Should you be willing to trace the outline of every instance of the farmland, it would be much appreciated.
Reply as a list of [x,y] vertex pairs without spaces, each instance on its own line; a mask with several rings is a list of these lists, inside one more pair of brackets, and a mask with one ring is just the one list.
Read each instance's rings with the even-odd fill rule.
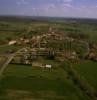
[[[23,100],[33,99],[38,100],[42,99],[43,100],[50,100],[48,99],[55,100],[60,99],[65,100],[63,99],[69,100],[76,99],[74,100],[79,100],[83,99],[84,100],[84,96],[80,90],[73,85],[72,81],[71,81],[66,78],[67,76],[66,72],[62,69],[59,67],[50,70],[46,69],[43,69],[35,67],[22,65],[12,65],[10,64],[4,73],[4,75],[1,81],[0,80],[1,86],[1,94],[0,98],[3,100],[11,100],[16,99],[21,100],[22,98],[26,98]],[[4,95],[6,96],[3,96]],[[70,95],[72,96],[69,96]],[[86,97],[87,99],[87,96]]]
[[78,74],[79,72],[81,76],[88,81],[88,83],[92,86],[97,90],[97,79],[96,81],[97,72],[96,67],[97,69],[97,63],[96,62],[88,61],[84,61],[79,64],[75,64],[74,67],[78,72]]
[[[97,73],[96,69],[97,65],[97,20],[95,19],[85,19],[51,18],[47,18],[35,17],[37,18],[31,17],[33,18],[27,17],[29,18],[23,17],[10,17],[0,17],[0,71],[4,65],[4,67],[3,71],[0,75],[0,100],[56,100],[96,100],[97,94],[97,78],[96,80]],[[46,68],[46,66],[50,66],[50,68]],[[91,87],[93,91],[92,93],[91,91]]]

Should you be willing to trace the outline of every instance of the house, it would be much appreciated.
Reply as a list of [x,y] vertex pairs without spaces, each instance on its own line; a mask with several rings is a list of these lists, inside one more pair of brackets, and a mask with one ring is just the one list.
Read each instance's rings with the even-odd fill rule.
[[22,37],[21,36],[20,41],[24,41],[24,38]]
[[13,45],[17,43],[17,41],[15,40],[11,40],[13,41],[9,41],[8,45]]
[[69,51],[64,51],[64,53],[62,55],[67,59],[76,59],[77,55],[75,51],[67,50]]
[[25,60],[25,64],[30,64],[29,60]]
[[36,39],[38,40],[42,37],[39,36],[37,36]]
[[46,68],[51,69],[52,67],[52,65],[45,65]]
[[24,42],[25,43],[29,43],[31,41],[29,39],[25,39]]

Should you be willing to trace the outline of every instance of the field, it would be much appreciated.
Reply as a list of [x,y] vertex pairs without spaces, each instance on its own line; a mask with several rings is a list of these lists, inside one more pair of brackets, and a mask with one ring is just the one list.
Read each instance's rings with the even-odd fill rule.
[[97,90],[97,69],[96,71],[97,67],[97,62],[89,61],[84,61],[79,64],[75,64],[74,67],[81,76],[83,78],[86,80],[87,80],[88,84],[89,84]]
[[[79,76],[83,79],[92,87],[97,91],[97,71],[96,69],[97,65],[97,61],[90,60],[85,58],[87,52],[87,48],[85,43],[91,44],[92,43],[97,43],[97,20],[95,19],[76,19],[52,18],[28,18],[17,18],[19,17],[14,18],[6,17],[4,18],[0,17],[0,69],[2,68],[3,64],[5,64],[8,59],[7,58],[22,48],[29,47],[32,49],[32,44],[34,43],[32,37],[35,36],[41,35],[42,37],[42,34],[46,33],[45,35],[50,32],[50,27],[52,27],[53,33],[55,32],[60,34],[64,32],[64,37],[65,35],[70,38],[66,40],[58,41],[60,40],[49,39],[48,37],[43,39],[44,40],[48,39],[47,40],[47,48],[45,49],[51,50],[52,56],[46,57],[48,56],[37,57],[38,61],[39,61],[45,64],[51,64],[53,67],[50,69],[46,68],[42,68],[39,66],[35,67],[30,64],[24,64],[24,62],[28,60],[29,57],[31,64],[31,58],[32,60],[31,52],[33,55],[32,51],[23,50],[27,53],[22,54],[23,59],[19,58],[22,55],[15,55],[16,59],[17,57],[20,63],[13,63],[11,62],[6,68],[3,73],[0,77],[0,100],[53,100],[94,100],[94,99],[90,97],[87,93],[80,88],[78,83],[82,82],[80,81],[74,82],[78,77],[79,80]],[[64,58],[65,52],[66,54],[65,50],[67,50],[67,56],[73,56],[69,54],[72,53],[76,56],[74,60],[74,61],[70,59],[66,58]],[[53,51],[58,51],[59,53],[62,52],[62,58],[59,56],[55,56],[54,58],[54,54]],[[90,48],[90,53],[93,53],[97,55],[97,48]],[[9,45],[9,42],[13,40],[15,40],[19,43],[13,45]],[[73,70],[69,67],[65,64],[67,64],[67,59],[73,66]],[[30,42],[28,43],[24,43],[24,41],[29,38]],[[33,50],[41,49],[36,46]],[[75,39],[74,40],[73,42],[70,42],[69,39]],[[22,37],[25,40],[21,40]],[[75,72],[73,73],[71,72],[73,71]],[[76,75],[75,73],[76,71],[77,73]],[[70,76],[69,74],[71,74],[71,78]],[[22,50],[21,53],[23,53]],[[61,60],[58,59],[61,58]],[[28,59],[27,57],[28,54]],[[35,60],[34,58],[33,61]],[[72,80],[75,79],[74,81]]]
[[71,81],[66,78],[67,76],[66,72],[62,69],[59,67],[58,67],[54,69],[49,70],[47,69],[43,69],[36,67],[21,65],[14,65],[10,64],[4,73],[4,75],[1,81],[0,82],[0,100],[32,100],[32,99],[37,100],[50,100],[48,99],[55,100],[86,100],[84,97],[83,93],[77,88],[73,85],[72,81]]
[[[55,20],[52,18],[45,19],[41,18],[40,19],[38,18],[34,19],[36,18],[29,19],[29,18],[27,19],[23,18],[21,19],[17,17],[18,18],[13,18],[13,20],[9,18],[0,18],[0,39],[2,42],[6,42],[7,40],[14,39],[15,39],[21,36],[25,36],[23,35],[30,37],[30,36],[40,34],[44,32],[47,32],[49,26],[51,26],[57,31],[65,32],[66,34],[70,33],[74,33],[79,34],[79,33],[88,35],[89,39],[89,41],[96,41],[97,39],[97,27],[96,29],[97,24],[97,20],[95,18],[94,20],[90,19],[91,20],[87,19],[60,19],[62,18],[58,19],[55,19]],[[6,41],[2,41],[5,40],[6,40]]]

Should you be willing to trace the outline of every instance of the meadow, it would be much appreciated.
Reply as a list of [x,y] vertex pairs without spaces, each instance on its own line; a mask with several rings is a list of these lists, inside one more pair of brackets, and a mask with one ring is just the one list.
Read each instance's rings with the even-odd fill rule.
[[82,62],[78,64],[74,64],[74,66],[75,70],[79,73],[81,77],[87,81],[89,85],[90,84],[93,88],[95,88],[97,92],[97,62],[89,61],[82,61]]
[[85,99],[89,100],[87,96],[82,93],[82,91],[73,84],[72,81],[67,79],[67,73],[60,67],[58,67],[50,69],[43,69],[38,67],[34,67],[30,65],[18,65],[10,64],[5,71],[3,75],[1,80],[0,81],[0,100],[33,100],[31,99],[38,100],[50,100],[48,99],[55,100],[87,100]]

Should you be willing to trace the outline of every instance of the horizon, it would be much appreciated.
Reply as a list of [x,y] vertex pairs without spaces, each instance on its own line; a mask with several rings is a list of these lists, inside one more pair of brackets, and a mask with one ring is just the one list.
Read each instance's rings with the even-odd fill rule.
[[93,20],[91,19],[97,20],[97,18],[95,18],[89,17],[91,18],[85,17],[73,17],[67,16],[69,17],[62,16],[58,17],[60,16],[37,16],[31,15],[33,16],[29,15],[0,15],[0,17],[5,17],[6,18],[7,17],[12,18],[10,17],[15,18],[51,18],[64,19],[89,19]]

